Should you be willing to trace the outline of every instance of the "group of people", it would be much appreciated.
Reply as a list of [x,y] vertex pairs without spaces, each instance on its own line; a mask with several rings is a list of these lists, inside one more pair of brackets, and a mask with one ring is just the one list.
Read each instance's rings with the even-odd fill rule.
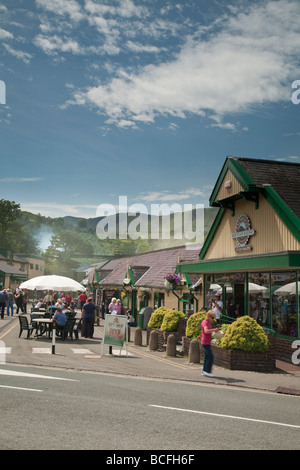
[[59,292],[54,292],[50,290],[46,292],[48,293],[43,297],[40,297],[38,301],[35,306],[35,308],[44,308],[56,306],[55,307],[61,306],[65,306],[69,308],[75,308],[77,300],[78,299],[73,299],[71,295],[69,293]]
[[[75,307],[78,302],[81,313],[81,336],[87,338],[93,338],[94,330],[94,324],[96,320],[97,310],[92,297],[87,298],[85,293],[80,294],[77,299],[73,299],[70,294],[58,293],[53,294],[50,290],[43,300],[44,304],[49,307],[55,306],[56,312],[53,319],[57,323],[58,329],[62,329],[65,325],[67,320],[67,314],[71,312],[75,312]],[[41,307],[37,303],[38,308]]]
[[12,315],[13,317],[15,305],[17,315],[21,309],[21,313],[26,313],[26,308],[28,299],[27,292],[22,290],[18,287],[13,293],[9,288],[3,288],[0,292],[0,305],[1,319],[3,319],[5,314],[5,309],[7,309],[7,316]]
[[125,312],[120,299],[116,299],[114,296],[111,300],[111,302],[108,307],[109,314],[114,315],[124,315],[125,313]]

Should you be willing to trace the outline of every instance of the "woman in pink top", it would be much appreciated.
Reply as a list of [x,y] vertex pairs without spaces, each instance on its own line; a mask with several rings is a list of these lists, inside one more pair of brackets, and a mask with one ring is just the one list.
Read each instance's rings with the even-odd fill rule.
[[213,353],[212,352],[211,345],[212,333],[218,331],[218,328],[213,328],[211,323],[216,317],[213,311],[209,310],[205,319],[201,323],[201,344],[204,351],[204,362],[202,374],[203,375],[211,377],[214,377],[211,371],[214,359]]

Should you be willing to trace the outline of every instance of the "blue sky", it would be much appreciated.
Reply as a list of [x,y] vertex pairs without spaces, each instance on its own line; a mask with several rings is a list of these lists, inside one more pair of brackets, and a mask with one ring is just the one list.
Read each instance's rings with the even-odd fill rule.
[[227,155],[300,162],[300,107],[292,103],[292,83],[300,78],[299,62],[300,40],[300,1],[276,1],[150,0],[0,0],[0,78],[6,85],[6,102],[0,104],[0,197],[20,203],[22,209],[52,217],[71,215],[78,217],[95,217],[98,205],[111,203],[118,208],[119,196],[127,196],[129,205],[136,203],[148,205],[152,203],[207,204],[210,194]]

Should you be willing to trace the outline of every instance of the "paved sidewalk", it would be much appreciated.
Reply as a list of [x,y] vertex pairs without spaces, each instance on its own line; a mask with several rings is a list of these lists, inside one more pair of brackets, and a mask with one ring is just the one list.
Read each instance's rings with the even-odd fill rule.
[[143,346],[134,346],[135,328],[131,328],[128,349],[128,358],[124,347],[120,355],[120,350],[113,350],[113,354],[109,354],[109,346],[105,345],[103,354],[101,358],[102,345],[103,319],[100,326],[95,326],[95,334],[93,339],[80,338],[72,341],[68,338],[66,341],[56,340],[55,354],[51,354],[51,340],[43,337],[26,339],[25,333],[18,339],[19,327],[18,314],[13,317],[6,317],[0,321],[0,340],[11,348],[11,353],[6,355],[6,365],[17,364],[85,371],[97,373],[127,375],[125,376],[151,378],[159,380],[186,381],[197,384],[209,384],[213,386],[223,385],[230,387],[239,387],[279,393],[287,393],[300,397],[300,367],[277,360],[277,369],[272,373],[263,373],[243,371],[234,371],[214,366],[213,372],[216,377],[210,378],[201,375],[202,369],[202,364],[189,364],[187,357],[178,356],[174,357],[167,357],[166,352],[158,351],[150,351],[146,343],[146,331],[143,331]]

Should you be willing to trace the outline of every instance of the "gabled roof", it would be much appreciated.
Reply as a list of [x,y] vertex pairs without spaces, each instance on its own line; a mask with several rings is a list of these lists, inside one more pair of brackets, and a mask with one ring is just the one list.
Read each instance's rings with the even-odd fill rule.
[[280,161],[276,161],[242,158],[237,158],[238,161],[242,167],[247,173],[251,179],[258,188],[265,188],[266,185],[270,185],[295,214],[300,219],[300,164]]
[[[198,245],[194,250],[189,247],[183,246],[179,247],[159,250],[132,256],[132,257],[118,259],[109,262],[102,268],[98,270],[99,285],[108,285],[123,286],[123,281],[125,277],[129,276],[132,284],[136,287],[149,287],[164,288],[164,277],[170,272],[175,272],[179,259],[186,261],[194,261],[198,260],[199,254],[199,249]],[[103,278],[104,271],[109,273]]]
[[[228,156],[225,161],[210,198],[210,206],[221,207],[217,215],[200,253],[200,259],[204,259],[203,258],[223,215],[225,208],[230,208],[234,211],[234,205],[236,200],[244,198],[251,200],[258,205],[259,198],[259,194],[262,194],[268,201],[278,215],[300,243],[300,164],[286,162]],[[229,197],[217,198],[225,177],[229,170],[239,184],[240,189]]]

